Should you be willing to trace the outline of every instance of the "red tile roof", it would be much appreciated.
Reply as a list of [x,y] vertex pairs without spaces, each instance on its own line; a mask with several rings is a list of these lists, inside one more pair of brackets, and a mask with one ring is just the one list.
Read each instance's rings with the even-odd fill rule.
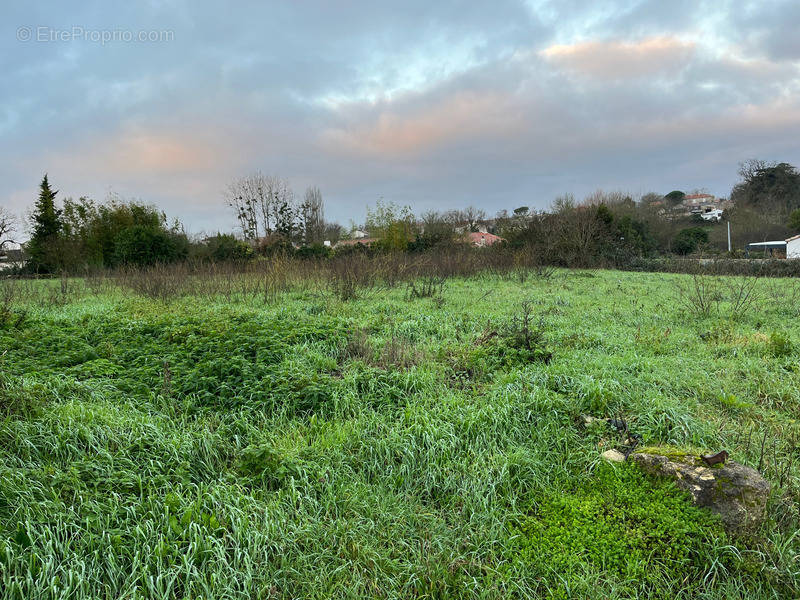
[[498,242],[505,241],[504,239],[496,235],[490,233],[470,232],[466,236],[468,242],[475,246],[491,246]]

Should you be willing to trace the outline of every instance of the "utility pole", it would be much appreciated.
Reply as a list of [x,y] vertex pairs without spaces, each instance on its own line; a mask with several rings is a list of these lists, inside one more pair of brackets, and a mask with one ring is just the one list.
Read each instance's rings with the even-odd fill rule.
[[730,222],[728,219],[727,224],[727,229],[728,249],[728,253],[732,252],[731,237],[731,231]]

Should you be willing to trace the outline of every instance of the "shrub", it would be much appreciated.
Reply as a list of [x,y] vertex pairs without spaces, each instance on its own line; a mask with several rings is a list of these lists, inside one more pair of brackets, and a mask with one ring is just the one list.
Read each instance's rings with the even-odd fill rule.
[[790,339],[786,334],[779,332],[772,332],[769,337],[768,346],[769,353],[774,357],[784,357],[790,355],[793,351],[793,345]]
[[446,277],[432,275],[428,275],[417,281],[413,281],[408,284],[408,299],[421,298],[431,298],[440,296],[443,290],[446,279]]
[[537,354],[542,353],[542,359],[546,354],[548,363],[550,352],[546,352],[543,319],[534,322],[532,306],[528,300],[521,303],[520,313],[514,315],[503,329],[501,335],[507,345],[515,349]]
[[675,253],[681,255],[687,255],[696,251],[700,245],[709,243],[708,233],[703,227],[690,227],[682,230],[678,232],[673,240],[672,248]]
[[246,243],[229,234],[219,234],[208,239],[207,242],[208,254],[211,259],[221,262],[232,261],[242,261],[250,259],[254,254],[252,248]]
[[378,276],[378,264],[367,255],[360,253],[350,253],[340,256],[335,256],[328,263],[328,284],[334,295],[343,301],[355,299],[362,290],[370,289],[376,285]]
[[314,244],[301,247],[295,251],[295,256],[302,259],[321,259],[330,257],[332,253],[330,247],[319,244]]
[[477,374],[487,373],[500,369],[506,369],[537,362],[549,363],[552,358],[552,351],[548,348],[545,335],[543,319],[534,320],[531,303],[526,301],[522,305],[519,313],[514,315],[503,325],[496,330],[487,328],[476,342],[476,346],[468,352],[464,366],[470,373]]
[[291,242],[287,237],[280,234],[272,234],[261,239],[258,244],[257,249],[258,254],[265,256],[276,256],[274,255],[290,256],[294,254],[295,250]]
[[115,251],[115,263],[123,265],[146,266],[162,263],[174,262],[185,258],[188,252],[188,242],[184,236],[180,236],[160,229],[156,229],[141,225],[136,225],[125,230],[116,238]]
[[253,483],[260,484],[271,490],[276,490],[282,487],[289,478],[298,478],[301,473],[300,464],[284,456],[272,446],[265,444],[259,444],[245,448],[238,462],[238,470],[244,475],[249,477]]

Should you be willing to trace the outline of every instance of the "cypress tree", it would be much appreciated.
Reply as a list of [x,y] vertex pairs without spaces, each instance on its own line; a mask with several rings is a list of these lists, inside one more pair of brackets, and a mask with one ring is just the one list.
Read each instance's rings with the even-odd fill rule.
[[61,211],[55,207],[55,199],[57,191],[52,190],[49,184],[47,174],[45,174],[41,183],[39,197],[35,205],[32,217],[32,233],[31,238],[27,245],[27,251],[29,255],[30,266],[34,271],[48,273],[56,270],[58,257],[57,249],[61,230]]

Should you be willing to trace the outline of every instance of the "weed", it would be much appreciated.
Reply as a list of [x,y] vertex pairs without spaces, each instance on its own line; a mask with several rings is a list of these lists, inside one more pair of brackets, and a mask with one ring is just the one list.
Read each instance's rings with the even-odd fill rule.
[[794,346],[789,337],[784,333],[776,331],[773,331],[769,336],[767,344],[769,354],[774,357],[785,357],[791,355],[794,350]]
[[262,485],[269,490],[277,490],[290,478],[299,478],[302,472],[299,463],[284,456],[273,447],[267,444],[259,444],[244,448],[238,462],[238,469],[244,475],[250,477],[252,482]]
[[407,297],[410,299],[419,298],[434,298],[441,297],[445,284],[446,278],[441,276],[429,275],[418,281],[411,281],[408,285]]

